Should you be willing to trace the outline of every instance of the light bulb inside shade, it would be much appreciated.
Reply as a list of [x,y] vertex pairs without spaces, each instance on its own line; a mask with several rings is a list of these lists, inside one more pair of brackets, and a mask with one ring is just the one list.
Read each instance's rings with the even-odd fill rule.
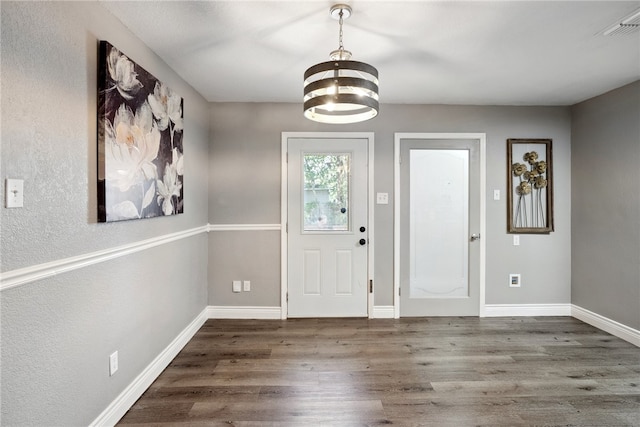
[[352,93],[353,93],[359,96],[359,97],[368,96],[368,95],[363,89],[355,87],[351,87],[350,89]]

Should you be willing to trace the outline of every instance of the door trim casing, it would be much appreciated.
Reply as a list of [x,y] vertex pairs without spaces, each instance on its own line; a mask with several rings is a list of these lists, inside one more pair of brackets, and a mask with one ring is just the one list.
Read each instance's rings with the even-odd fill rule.
[[[281,304],[281,319],[288,319],[288,304],[287,300],[288,286],[288,241],[287,237],[288,209],[288,139],[293,138],[311,138],[316,139],[327,138],[336,138],[367,139],[367,210],[368,232],[367,257],[367,284],[374,279],[373,257],[375,253],[374,248],[374,203],[375,199],[374,190],[374,132],[282,132],[281,137],[282,146],[281,151],[281,294],[280,298]],[[371,292],[367,291],[367,316],[372,319],[375,289]]]
[[480,158],[480,237],[479,296],[479,317],[485,317],[486,256],[486,133],[394,133],[394,240],[393,249],[394,313],[394,318],[400,318],[400,209],[400,146],[402,140],[413,139],[427,140],[460,139],[467,139],[478,140],[479,144]]

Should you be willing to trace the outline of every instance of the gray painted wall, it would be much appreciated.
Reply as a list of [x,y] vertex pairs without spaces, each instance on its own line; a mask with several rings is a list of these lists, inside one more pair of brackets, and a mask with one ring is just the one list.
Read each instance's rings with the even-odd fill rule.
[[572,267],[572,303],[636,329],[640,329],[640,110],[640,81],[631,84],[576,105],[572,109],[572,246],[573,250]]
[[[383,105],[378,119],[354,125],[326,126],[303,119],[299,104],[209,104],[97,3],[1,2],[2,112],[0,177],[25,179],[25,208],[1,210],[0,271],[6,272],[193,228],[207,224],[274,224],[280,221],[280,148],[282,131],[371,131],[375,133],[375,191],[393,194],[393,132],[486,132],[487,142],[487,304],[574,303],[638,329],[640,325],[640,237],[637,218],[640,212],[639,175],[638,83],[580,104],[572,109],[561,107],[502,107]],[[279,306],[280,248],[278,231],[218,231],[196,236],[5,291],[1,295],[1,421],[7,425],[87,425],[209,304],[227,306]],[[176,217],[110,224],[96,224],[96,45],[105,38],[185,97],[185,214]],[[547,236],[522,235],[520,247],[514,247],[506,230],[506,138],[553,138],[554,162],[555,232]],[[393,204],[375,206],[375,253],[376,306],[392,305]],[[231,294],[233,279],[252,280],[252,293]],[[108,377],[108,354],[120,351],[120,370],[114,377]],[[522,273],[523,287],[515,290],[507,286],[508,273]],[[492,189],[501,189],[504,198],[496,202],[491,199]]]
[[[571,257],[571,202],[570,116],[569,107],[507,107],[382,105],[380,115],[371,121],[350,125],[322,125],[303,119],[300,104],[216,103],[211,106],[210,183],[209,218],[210,224],[271,224],[280,222],[281,131],[363,131],[375,133],[375,192],[387,192],[393,200],[393,154],[394,132],[485,132],[487,137],[487,246],[486,304],[570,303]],[[263,236],[277,234],[272,231],[241,231],[236,233],[244,245],[230,245],[228,232],[210,232],[209,304],[235,306],[279,306],[280,271],[279,264],[280,242],[276,239]],[[506,233],[506,138],[553,138],[555,214],[555,232],[549,235],[521,235],[521,246],[512,247],[512,237]],[[375,306],[393,305],[393,204],[375,206]],[[230,285],[233,279],[251,279],[255,294],[232,294]],[[212,255],[229,252],[243,259],[243,263],[222,263]],[[508,273],[522,273],[522,288],[508,288]],[[502,201],[492,201],[492,189],[502,190]],[[259,259],[263,255],[268,262]]]
[[[0,208],[2,232],[0,255],[2,273],[202,226],[207,223],[209,118],[208,103],[104,9],[95,2],[2,2],[1,13],[1,105],[2,113],[0,177],[24,179],[25,207],[21,209]],[[86,425],[95,419],[204,308],[207,300],[207,235],[199,235],[1,292],[1,409],[3,425]],[[97,40],[108,40],[184,97],[185,134],[185,213],[179,216],[109,224],[96,224],[96,118]],[[108,356],[118,349],[121,369],[111,378],[108,372]]]

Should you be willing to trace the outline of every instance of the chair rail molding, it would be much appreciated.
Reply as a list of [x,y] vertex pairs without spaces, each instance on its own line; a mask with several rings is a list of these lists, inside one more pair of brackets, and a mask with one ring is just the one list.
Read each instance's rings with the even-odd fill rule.
[[0,292],[68,272],[86,267],[162,245],[178,240],[204,233],[222,231],[280,231],[282,228],[281,224],[206,224],[206,225],[122,245],[71,257],[61,259],[0,273]]
[[208,226],[202,226],[159,236],[119,246],[71,257],[0,273],[0,291],[6,290],[79,269],[138,252],[197,235],[208,231]]

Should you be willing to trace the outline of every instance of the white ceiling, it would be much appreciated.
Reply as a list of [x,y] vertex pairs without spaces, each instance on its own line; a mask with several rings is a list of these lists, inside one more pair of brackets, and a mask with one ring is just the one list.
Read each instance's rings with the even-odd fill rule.
[[[353,53],[353,59],[370,63],[380,71],[380,103],[507,105],[570,105],[640,79],[640,33],[605,37],[598,33],[640,7],[640,1],[342,1],[353,7],[353,15],[344,22],[344,47]],[[338,22],[329,17],[329,9],[336,1],[104,1],[100,3],[121,21],[185,80],[208,100],[214,102],[301,102],[303,73],[310,66],[328,60],[329,52],[338,47]]]

